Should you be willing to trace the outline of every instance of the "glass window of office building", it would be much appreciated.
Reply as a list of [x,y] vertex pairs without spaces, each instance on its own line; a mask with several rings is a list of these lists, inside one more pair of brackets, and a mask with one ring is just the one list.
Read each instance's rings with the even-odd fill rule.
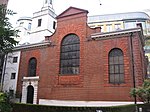
[[113,25],[109,24],[107,25],[106,26],[106,31],[109,32],[113,30],[112,26]]
[[115,24],[115,30],[120,30],[121,28],[121,24],[119,23],[117,24]]

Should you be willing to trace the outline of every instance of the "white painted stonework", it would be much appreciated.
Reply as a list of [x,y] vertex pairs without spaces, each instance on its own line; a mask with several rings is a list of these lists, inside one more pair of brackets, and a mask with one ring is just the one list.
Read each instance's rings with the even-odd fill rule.
[[[15,95],[16,92],[18,76],[19,65],[20,61],[21,49],[25,47],[22,46],[30,45],[33,46],[38,43],[43,42],[41,41],[45,40],[45,36],[49,36],[53,34],[55,30],[55,28],[53,28],[53,26],[56,21],[55,16],[56,18],[56,15],[54,11],[53,6],[52,0],[43,0],[43,6],[42,6],[40,11],[33,13],[33,17],[32,18],[28,17],[22,17],[18,19],[15,30],[19,30],[20,31],[18,35],[21,37],[14,38],[18,41],[19,41],[19,45],[17,46],[16,46],[15,50],[17,49],[18,51],[13,51],[13,52],[8,54],[8,58],[6,62],[5,73],[3,73],[2,80],[3,91],[8,91],[13,90]],[[33,77],[35,78],[29,77],[25,77],[23,78],[22,95],[22,102],[24,103],[26,102],[27,88],[30,84],[31,85],[34,87],[34,102],[32,103],[36,104],[37,100],[37,95],[38,83],[39,77]],[[16,63],[12,63],[12,58],[15,57],[13,56],[18,57],[18,59]],[[16,73],[16,75],[15,79],[11,79],[11,73]],[[38,27],[38,19],[42,19],[41,24],[42,25]]]
[[27,99],[27,88],[29,85],[33,86],[34,90],[33,103],[33,104],[37,104],[37,100],[38,86],[39,76],[35,76],[37,77],[23,77],[23,81],[22,90],[22,96],[21,101],[22,103],[26,103]]
[[23,44],[27,42],[29,42],[29,37],[31,29],[32,22],[32,18],[30,17],[20,17],[17,21],[17,27],[16,25],[15,30],[19,30],[19,34],[18,32],[19,37],[15,37],[15,40],[19,41],[19,45]]
[[[4,81],[3,84],[3,91],[5,91],[9,92],[9,90],[13,90],[15,94],[17,85],[18,74],[20,59],[20,51],[14,51],[16,52],[8,53],[8,55],[6,55],[5,58],[6,60],[6,56],[7,56],[6,65],[6,67],[2,69],[5,69],[5,73],[3,73],[2,81],[3,80]],[[15,79],[11,79],[11,75],[12,73],[16,73]],[[17,57],[17,62],[15,63],[13,63],[13,58],[16,57]]]
[[[118,106],[123,105],[134,104],[134,102],[119,102],[115,101],[117,102],[113,101],[114,102],[110,101],[71,101],[67,100],[69,101],[65,100],[53,100],[43,99],[39,99],[39,104],[42,105],[57,106],[64,106],[79,107],[101,107],[105,106],[103,107],[110,106]],[[137,104],[142,104],[142,102],[137,102]]]
[[[53,27],[55,21],[56,24],[56,15],[52,6],[53,5],[49,3],[53,3],[49,0],[44,0],[44,4],[41,10],[37,12],[33,13],[32,24],[32,26],[30,36],[30,43],[37,43],[42,41],[45,40],[45,36],[49,36],[53,34],[55,30]],[[41,19],[41,24],[42,25],[38,26],[38,20]]]

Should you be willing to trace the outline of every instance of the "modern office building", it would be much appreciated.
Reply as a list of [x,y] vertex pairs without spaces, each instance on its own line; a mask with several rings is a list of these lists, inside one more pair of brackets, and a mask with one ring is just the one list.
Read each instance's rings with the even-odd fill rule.
[[127,13],[123,13],[109,14],[103,15],[89,16],[88,19],[88,25],[93,28],[97,27],[101,27],[101,31],[104,32],[117,31],[115,30],[125,29],[134,28],[138,25],[137,24],[141,23],[142,25],[144,35],[150,35],[150,18],[146,13],[142,12],[129,12]]

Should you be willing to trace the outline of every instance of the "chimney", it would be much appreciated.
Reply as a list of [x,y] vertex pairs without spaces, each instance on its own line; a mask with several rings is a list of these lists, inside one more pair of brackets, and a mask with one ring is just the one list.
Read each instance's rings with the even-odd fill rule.
[[45,36],[45,41],[49,41],[50,36]]
[[142,23],[137,23],[137,25],[136,23],[137,27],[142,29]]
[[101,27],[95,27],[94,30],[95,28],[95,33],[100,33],[101,31]]

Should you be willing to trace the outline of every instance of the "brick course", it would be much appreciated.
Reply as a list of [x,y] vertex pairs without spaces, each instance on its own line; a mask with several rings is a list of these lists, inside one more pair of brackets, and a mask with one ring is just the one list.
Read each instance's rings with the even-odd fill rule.
[[[52,45],[44,48],[39,48],[22,50],[21,57],[20,67],[19,72],[18,87],[18,91],[21,91],[22,87],[22,83],[21,80],[23,76],[27,76],[28,66],[28,62],[30,58],[35,57],[38,63],[37,66],[37,74],[40,78],[38,89],[38,99],[61,100],[68,100],[101,101],[130,101],[132,100],[129,94],[130,89],[133,87],[132,66],[132,58],[130,34],[122,34],[115,36],[113,35],[108,38],[103,36],[103,39],[98,40],[94,40],[90,39],[91,34],[100,32],[100,28],[98,29],[90,29],[87,24],[87,11],[79,10],[75,8],[71,8],[63,13],[64,14],[57,17],[58,20],[56,32],[50,37],[46,37],[46,40],[50,40],[52,43]],[[60,47],[62,39],[67,35],[72,33],[77,35],[80,39],[80,74],[76,75],[66,75],[62,76],[59,74],[60,54]],[[124,64],[125,84],[109,84],[108,71],[108,57],[109,51],[114,48],[120,48],[123,52],[124,60]],[[143,65],[144,67],[144,55],[139,33],[134,31],[133,38],[133,50],[135,66],[136,85],[140,85],[142,84],[145,71]],[[73,15],[69,16],[73,11]]]

